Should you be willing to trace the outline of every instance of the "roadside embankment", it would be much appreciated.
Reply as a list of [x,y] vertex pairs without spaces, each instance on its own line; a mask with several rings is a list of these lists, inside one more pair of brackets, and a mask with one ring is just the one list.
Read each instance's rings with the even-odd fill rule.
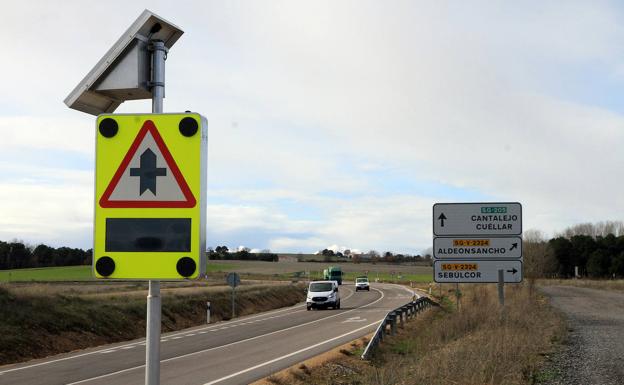
[[[30,287],[1,284],[0,289],[0,364],[12,363],[93,346],[144,337],[146,317],[146,290],[100,292],[94,293],[87,288],[83,294],[80,284],[70,289],[64,288],[60,291],[51,285],[38,285]],[[162,332],[169,332],[206,323],[206,302],[211,301],[211,318],[213,322],[231,318],[231,291],[229,287],[187,287],[162,289]],[[236,289],[236,314],[240,316],[296,304],[306,299],[302,287],[290,284],[246,285]]]
[[531,384],[538,381],[545,355],[553,351],[553,343],[561,339],[565,332],[565,326],[560,315],[549,306],[545,298],[527,284],[506,286],[506,305],[502,314],[499,307],[495,285],[465,285],[461,287],[462,293],[460,311],[450,298],[452,291],[437,300],[443,305],[425,312],[414,321],[408,322],[396,335],[386,337],[371,361],[366,363],[359,359],[361,347],[354,348],[352,352],[345,351],[342,357],[332,359],[318,366],[304,365],[290,369],[286,376],[282,373],[265,379],[266,383],[281,384],[455,384]]

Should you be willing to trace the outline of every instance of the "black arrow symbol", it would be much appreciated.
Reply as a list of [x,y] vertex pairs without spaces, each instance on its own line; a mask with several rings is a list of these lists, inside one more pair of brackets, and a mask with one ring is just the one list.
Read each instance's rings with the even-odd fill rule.
[[440,221],[441,227],[444,227],[444,220],[448,219],[447,218],[444,214],[445,213],[441,213],[439,217],[438,218]]
[[511,250],[516,249],[518,247],[518,243],[513,243],[511,248],[509,249]]
[[506,271],[511,273],[514,274],[519,271],[514,268],[511,270],[506,270]]

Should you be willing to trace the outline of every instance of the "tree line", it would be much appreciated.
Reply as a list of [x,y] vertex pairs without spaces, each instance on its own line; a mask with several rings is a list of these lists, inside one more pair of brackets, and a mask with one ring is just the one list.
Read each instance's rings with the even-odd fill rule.
[[540,231],[532,230],[525,232],[524,237],[523,250],[526,276],[531,278],[548,277],[570,278],[577,274],[582,277],[599,278],[624,278],[624,222],[600,222],[595,224],[585,223],[570,227],[554,237],[547,240]]
[[249,248],[243,248],[234,252],[230,252],[227,246],[218,246],[214,249],[208,247],[207,254],[209,260],[251,260],[273,262],[278,262],[279,258],[277,254],[272,253],[268,250],[263,250],[259,253],[251,253]]
[[12,269],[63,266],[88,265],[92,264],[92,249],[86,250],[76,248],[62,247],[56,248],[42,244],[35,247],[26,245],[21,241],[14,241],[8,242],[0,241],[0,270]]
[[[432,257],[430,253],[425,253],[425,256],[399,253],[395,253],[388,251],[381,253],[375,250],[370,250],[364,254],[353,253],[348,249],[343,252],[338,251],[336,252],[330,249],[324,249],[319,252],[323,257],[323,262],[328,262],[339,261],[343,262],[350,261],[354,263],[369,262],[374,264],[379,263],[397,264],[423,262],[432,263]],[[302,262],[308,261],[319,262],[315,259],[313,260],[302,258],[298,260]]]

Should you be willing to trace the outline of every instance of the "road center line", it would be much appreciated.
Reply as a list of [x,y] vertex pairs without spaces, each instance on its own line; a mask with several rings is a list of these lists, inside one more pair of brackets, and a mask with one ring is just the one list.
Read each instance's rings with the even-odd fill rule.
[[[133,345],[145,345],[145,340],[144,338],[137,341],[113,347],[108,347],[84,353],[34,364],[8,369],[0,371],[0,375],[7,373],[55,363],[100,353]],[[264,313],[242,318],[231,322],[239,322],[269,315],[293,310],[306,305],[304,304],[299,304],[294,306]],[[164,335],[163,338],[169,338],[181,335],[189,332],[188,330],[186,331],[181,331],[176,333]],[[215,327],[215,325],[211,325],[195,329],[192,331],[199,331]],[[304,310],[297,310],[292,313],[303,311]]]
[[212,385],[226,380],[256,369],[276,362],[293,356],[306,351],[313,349],[317,347],[358,332],[365,329],[378,324],[383,320],[381,319],[362,327],[343,334],[296,351],[276,358],[251,367],[229,375],[210,382],[203,384],[206,385]]
[[[375,288],[371,288],[381,294],[380,298],[374,301],[359,307],[336,314],[298,325],[257,336],[219,346],[198,351],[159,361],[162,363],[176,360],[199,354],[205,353],[211,351],[224,348],[235,345],[283,332],[318,322],[346,314],[372,305],[382,300],[386,295],[380,290]],[[135,367],[129,368],[114,372],[66,384],[67,385],[75,385],[112,376],[134,370],[144,368],[146,365],[141,365]],[[363,328],[370,326],[369,324]]]

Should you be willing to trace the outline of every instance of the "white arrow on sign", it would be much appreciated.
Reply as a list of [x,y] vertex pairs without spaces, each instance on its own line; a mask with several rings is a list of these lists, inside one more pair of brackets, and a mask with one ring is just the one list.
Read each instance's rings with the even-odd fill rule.
[[520,203],[514,202],[492,202],[488,203],[436,203],[433,207],[433,233],[437,236],[452,236],[465,235],[469,236],[490,235],[520,235],[522,232],[522,207]]
[[498,283],[498,270],[503,269],[504,283],[517,283],[522,282],[523,276],[522,261],[518,260],[508,260],[504,261],[500,260],[436,260],[434,263],[434,280],[438,283]]

